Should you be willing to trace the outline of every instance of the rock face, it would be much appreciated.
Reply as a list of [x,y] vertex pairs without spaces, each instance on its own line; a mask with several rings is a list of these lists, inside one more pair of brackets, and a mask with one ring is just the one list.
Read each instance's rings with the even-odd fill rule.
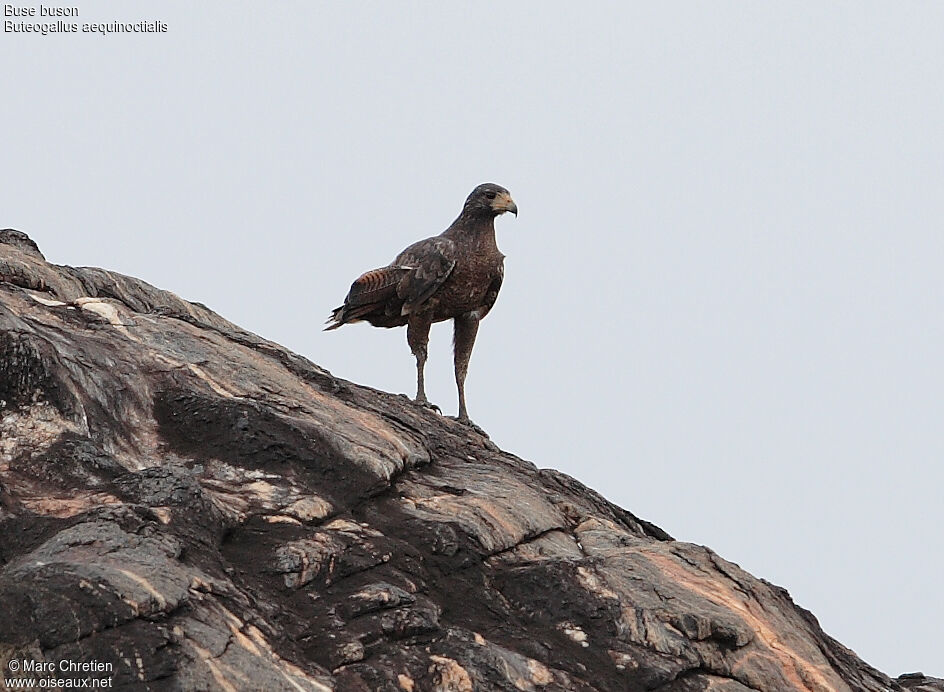
[[[115,272],[50,265],[26,235],[0,230],[0,667],[16,661],[109,663],[113,688],[152,690],[662,690],[668,692],[767,690],[944,690],[944,682],[916,675],[891,680],[824,633],[811,613],[796,606],[785,590],[753,577],[705,547],[679,542],[569,477],[502,452],[479,434],[396,396],[343,382],[309,361],[228,322],[206,308]],[[89,672],[58,673],[56,677],[87,679]]]

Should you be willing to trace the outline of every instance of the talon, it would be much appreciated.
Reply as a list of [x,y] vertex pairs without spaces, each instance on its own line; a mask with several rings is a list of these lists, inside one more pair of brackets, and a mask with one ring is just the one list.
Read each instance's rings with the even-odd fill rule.
[[470,428],[475,432],[487,439],[490,439],[488,434],[480,426],[475,423],[467,416],[460,416],[452,417],[450,416],[449,418],[465,426]]
[[415,399],[413,402],[426,409],[432,410],[441,415],[442,412],[439,406],[424,399]]

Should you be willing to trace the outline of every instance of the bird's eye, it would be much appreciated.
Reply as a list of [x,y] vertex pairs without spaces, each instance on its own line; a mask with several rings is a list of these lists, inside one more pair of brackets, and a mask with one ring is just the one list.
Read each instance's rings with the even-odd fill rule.
[[496,192],[494,191],[490,191],[486,192],[486,197],[490,200],[494,199],[496,196]]

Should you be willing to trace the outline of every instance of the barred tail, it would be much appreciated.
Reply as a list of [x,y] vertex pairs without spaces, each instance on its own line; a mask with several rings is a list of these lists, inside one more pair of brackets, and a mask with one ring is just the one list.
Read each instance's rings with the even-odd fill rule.
[[332,311],[329,317],[325,322],[328,326],[325,327],[323,331],[327,331],[339,328],[344,324],[344,306],[340,306]]

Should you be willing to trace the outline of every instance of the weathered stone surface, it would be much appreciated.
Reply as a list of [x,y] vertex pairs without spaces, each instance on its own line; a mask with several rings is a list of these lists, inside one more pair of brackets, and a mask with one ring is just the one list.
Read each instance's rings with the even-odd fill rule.
[[501,452],[478,433],[396,396],[343,382],[309,361],[228,322],[204,307],[129,277],[101,270],[52,266],[26,236],[6,229],[0,239],[0,667],[12,659],[109,661],[115,688],[164,690],[641,690],[741,692],[747,690],[944,690],[941,681],[914,674],[891,680],[824,633],[813,616],[793,603],[786,591],[754,577],[702,546],[681,543],[567,476]]
[[926,676],[920,672],[901,675],[896,680],[905,690],[913,690],[919,692],[944,692],[944,679]]

